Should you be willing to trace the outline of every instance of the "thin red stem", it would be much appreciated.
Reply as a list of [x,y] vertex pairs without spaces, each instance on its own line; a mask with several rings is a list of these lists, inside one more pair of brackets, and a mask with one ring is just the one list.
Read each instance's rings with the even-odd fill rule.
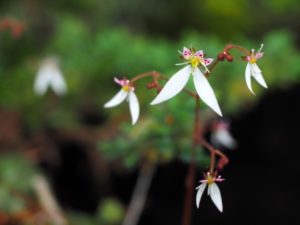
[[130,81],[131,84],[135,84],[133,83],[143,78],[151,76],[151,77],[155,78],[159,76],[159,72],[158,74],[156,71],[149,71],[151,72],[146,72],[138,75],[136,76],[132,79]]
[[191,158],[188,173],[186,179],[186,189],[184,205],[183,212],[182,225],[190,225],[191,221],[192,212],[194,183],[196,172],[196,164],[195,160],[196,148],[200,143],[202,134],[201,128],[200,113],[200,102],[199,98],[196,98],[195,113],[194,125],[193,138],[193,144],[191,154]]
[[231,44],[229,44],[225,46],[224,51],[224,52],[228,52],[232,49],[236,49],[246,54],[247,55],[248,55],[252,52],[250,52],[246,49],[240,46]]
[[228,164],[229,160],[227,156],[223,153],[217,149],[216,149],[204,139],[201,140],[201,145],[209,150],[211,154],[210,165],[209,170],[211,174],[213,174],[215,170],[216,155],[220,157],[219,162],[223,162],[222,163],[223,166],[227,164]]

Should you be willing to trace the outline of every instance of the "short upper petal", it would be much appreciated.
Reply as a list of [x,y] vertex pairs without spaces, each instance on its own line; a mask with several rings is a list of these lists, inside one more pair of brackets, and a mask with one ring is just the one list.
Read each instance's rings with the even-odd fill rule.
[[139,117],[140,110],[139,103],[137,97],[133,91],[130,91],[128,97],[130,112],[132,120],[132,125],[134,125],[137,121]]
[[251,93],[255,95],[255,94],[252,89],[251,82],[251,64],[249,63],[248,62],[246,67],[245,74],[245,78],[247,86]]
[[111,99],[111,100],[106,103],[105,103],[104,107],[107,108],[114,107],[120,104],[125,100],[128,95],[128,92],[127,92],[122,89]]
[[197,57],[203,58],[204,57],[204,53],[203,50],[198,50],[200,51],[195,52],[195,56],[199,56]]
[[210,85],[208,81],[202,72],[197,68],[194,69],[193,74],[194,85],[197,92],[201,99],[212,109],[218,114],[221,116],[222,116],[222,112],[221,111],[218,103],[213,90]]
[[219,188],[216,184],[217,183],[213,183],[209,185],[210,191],[210,196],[213,202],[220,212],[223,212],[223,207],[221,195]]
[[189,49],[185,47],[183,49],[182,55],[185,59],[189,59],[190,58],[192,54],[190,50],[191,49]]
[[207,186],[207,183],[203,183],[196,188],[197,189],[199,190],[197,190],[196,199],[196,204],[197,208],[199,208],[200,202],[204,191],[206,186]]
[[258,64],[254,64],[252,65],[253,69],[252,74],[254,78],[259,84],[265,88],[267,88],[267,85],[262,75],[261,71],[257,65]]
[[213,61],[215,59],[211,58],[205,58],[204,61],[205,66],[206,66],[210,65]]
[[190,76],[191,70],[191,66],[189,65],[187,66],[186,66],[173,75],[168,81],[157,96],[156,97],[150,104],[153,105],[158,104],[167,100],[173,97],[179,93],[184,87],[187,83]]

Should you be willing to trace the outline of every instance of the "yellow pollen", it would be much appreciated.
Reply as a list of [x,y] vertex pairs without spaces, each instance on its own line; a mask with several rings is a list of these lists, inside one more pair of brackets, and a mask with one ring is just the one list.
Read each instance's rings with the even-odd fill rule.
[[128,92],[130,90],[130,86],[126,85],[125,85],[121,88],[125,91]]
[[201,62],[199,57],[193,57],[190,59],[190,63],[193,68],[199,67],[198,66],[200,62]]
[[255,62],[257,61],[255,57],[252,56],[249,61],[251,64],[257,63]]
[[210,175],[208,175],[206,179],[207,179],[207,184],[211,184],[215,182],[214,178]]

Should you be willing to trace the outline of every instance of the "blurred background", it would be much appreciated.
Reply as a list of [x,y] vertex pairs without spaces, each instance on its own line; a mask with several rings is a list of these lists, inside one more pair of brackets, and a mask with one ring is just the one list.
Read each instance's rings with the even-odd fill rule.
[[[220,63],[210,78],[230,131],[236,142],[233,146],[219,146],[230,159],[230,164],[221,172],[227,181],[220,184],[225,212],[221,215],[205,195],[198,210],[194,205],[192,224],[263,224],[267,222],[275,224],[289,223],[299,218],[300,184],[296,181],[300,174],[298,141],[300,122],[299,118],[300,80],[300,5],[298,0],[249,0],[146,0],[66,0],[56,1],[36,0],[10,1],[0,1],[0,224],[46,224],[115,225],[181,224],[186,175],[190,158],[193,117],[193,102],[182,93],[172,100],[156,107],[150,107],[149,102],[155,97],[155,91],[145,88],[150,80],[139,82],[136,90],[141,106],[141,117],[136,125],[132,128],[127,103],[112,109],[103,109],[103,104],[120,89],[113,81],[113,77],[132,77],[143,72],[156,70],[169,77],[179,68],[173,65],[180,62],[178,51],[184,46],[204,49],[209,57],[215,57],[228,42],[241,45],[248,49],[258,49],[263,42],[265,56],[258,62],[269,88],[265,90],[253,80],[255,96],[247,89],[244,76],[245,64],[240,58],[240,53],[234,52],[234,63]],[[50,67],[65,79],[66,86],[63,92],[55,92],[50,89],[43,94],[33,91],[37,75],[49,67],[49,58],[54,60]],[[202,122],[207,139],[213,141],[216,124],[221,121],[202,103]],[[209,162],[207,150],[199,148],[197,152],[197,184]],[[126,223],[129,206],[132,202],[132,196],[136,196],[146,204],[133,212],[138,219]]]

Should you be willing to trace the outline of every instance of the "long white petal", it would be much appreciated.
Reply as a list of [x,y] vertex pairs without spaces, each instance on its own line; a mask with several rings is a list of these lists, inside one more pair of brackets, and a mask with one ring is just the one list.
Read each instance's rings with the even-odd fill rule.
[[207,184],[208,183],[203,183],[196,188],[197,189],[198,189],[196,196],[196,204],[197,208],[199,208],[200,202],[204,191]]
[[218,114],[221,116],[222,116],[222,112],[221,111],[218,103],[213,90],[210,85],[208,81],[202,72],[197,68],[196,68],[193,73],[193,77],[194,83],[195,88],[198,94],[203,101]]
[[253,64],[252,67],[253,67],[252,72],[253,72],[252,74],[255,79],[259,84],[265,88],[267,88],[267,85],[262,75],[262,72],[261,71],[256,64]]
[[138,100],[134,92],[130,90],[128,98],[129,100],[129,104],[130,112],[132,119],[132,125],[133,125],[137,122],[139,115],[140,109]]
[[153,105],[158,104],[167,100],[173,97],[179,93],[184,87],[187,83],[190,76],[191,70],[190,64],[180,70],[171,77],[160,92],[156,97],[150,104]]
[[50,84],[53,90],[57,95],[61,95],[65,94],[67,90],[67,86],[64,78],[61,72],[60,71],[55,69],[55,70],[52,71],[51,77]]
[[223,207],[221,195],[219,188],[215,183],[213,183],[209,185],[211,187],[210,192],[210,196],[213,202],[220,212],[223,212]]
[[41,95],[45,94],[50,83],[50,79],[51,75],[47,69],[42,67],[38,72],[35,79],[34,84],[34,88],[33,86],[34,91],[37,95]]
[[128,92],[127,92],[122,89],[111,99],[111,100],[107,102],[104,106],[106,108],[114,107],[120,104],[125,100],[128,95]]
[[255,94],[252,89],[251,82],[251,64],[249,63],[248,62],[246,68],[245,73],[245,77],[247,86],[251,93],[255,95]]

